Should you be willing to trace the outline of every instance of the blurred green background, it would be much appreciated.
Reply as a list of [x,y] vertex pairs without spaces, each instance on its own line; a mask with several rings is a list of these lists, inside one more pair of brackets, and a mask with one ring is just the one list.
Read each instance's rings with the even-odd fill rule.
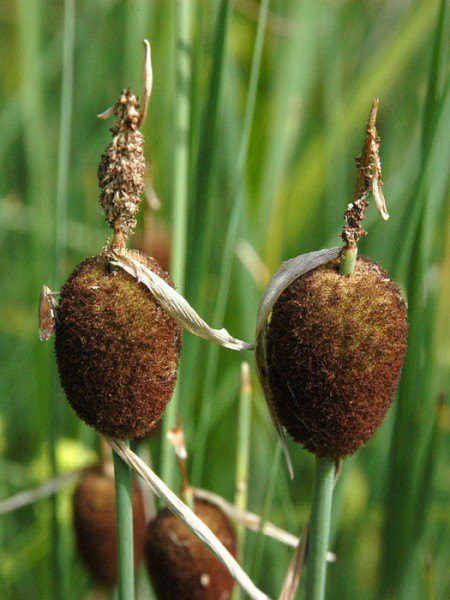
[[[449,493],[445,441],[450,425],[450,414],[445,395],[450,373],[449,310],[448,154],[450,135],[450,101],[448,79],[448,19],[445,0],[284,0],[258,1],[86,0],[1,0],[0,171],[1,317],[0,498],[5,498],[95,460],[97,435],[78,421],[60,392],[50,343],[39,343],[37,332],[37,299],[43,282],[57,290],[80,259],[99,252],[109,235],[98,201],[96,171],[100,155],[109,141],[108,125],[95,115],[111,105],[125,85],[140,92],[142,37],[150,37],[153,52],[154,90],[144,131],[149,169],[149,197],[157,195],[161,210],[152,212],[153,202],[142,202],[138,232],[132,242],[154,253],[167,253],[167,232],[175,225],[176,282],[196,309],[216,327],[225,326],[233,335],[252,342],[259,298],[267,280],[283,260],[304,252],[339,245],[343,213],[351,198],[356,174],[353,158],[359,153],[372,98],[380,97],[379,127],[386,197],[391,220],[384,224],[371,203],[366,220],[368,232],[360,251],[382,264],[406,291],[410,311],[409,351],[397,400],[377,436],[347,462],[335,493],[331,549],[338,558],[329,568],[328,599],[382,598],[427,599],[449,597]],[[241,360],[250,360],[253,376],[249,508],[297,535],[308,517],[313,475],[312,456],[290,443],[297,478],[290,483],[255,375],[252,355],[215,348],[185,332],[177,408],[186,429],[192,481],[233,500]],[[0,598],[85,598],[92,586],[73,550],[69,485],[54,497],[0,516]],[[293,550],[248,532],[243,566],[265,591],[276,598]],[[149,442],[154,465],[177,488],[170,452],[158,436]],[[259,75],[255,108],[246,110],[252,66]],[[259,71],[254,52],[258,25],[264,43]],[[140,597],[151,597],[142,576]]]

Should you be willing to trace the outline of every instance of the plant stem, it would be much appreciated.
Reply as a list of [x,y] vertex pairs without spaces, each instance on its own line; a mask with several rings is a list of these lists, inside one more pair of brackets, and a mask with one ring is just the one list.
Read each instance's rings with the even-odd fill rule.
[[306,600],[322,600],[325,596],[326,572],[326,558],[328,547],[331,518],[331,511],[334,480],[335,465],[333,461],[328,459],[316,457],[316,471],[313,497],[307,561],[306,596]]
[[[249,366],[247,362],[242,362],[242,385],[240,393],[239,402],[238,436],[237,445],[236,487],[235,492],[235,506],[242,511],[247,511],[249,462],[250,446],[251,414],[251,384],[250,379]],[[238,555],[241,561],[244,555],[245,535],[245,526],[241,524],[237,527]]]
[[[171,274],[178,291],[183,295],[185,286],[185,275],[187,232],[188,187],[189,167],[189,146],[190,104],[189,95],[191,71],[190,42],[190,18],[191,4],[190,0],[182,0],[176,3],[176,38],[175,42],[176,62],[176,98],[175,113],[176,117],[175,128],[173,209],[173,224]],[[178,411],[179,383],[166,412],[162,446],[162,477],[169,487],[173,487],[176,469],[176,460],[170,444],[167,439],[167,432],[175,426]]]
[[341,275],[345,276],[352,275],[354,271],[356,265],[357,255],[357,247],[347,247],[347,246],[343,248],[341,255],[339,269]]
[[281,454],[282,451],[279,439],[276,444],[275,452],[268,479],[265,487],[263,508],[260,519],[260,527],[255,545],[252,560],[252,566],[251,570],[254,581],[258,581],[261,569],[263,559],[265,543],[266,539],[263,531],[265,523],[267,522],[269,517],[274,495],[278,473]]
[[[53,289],[59,289],[62,267],[66,256],[67,242],[67,201],[68,197],[72,122],[73,88],[73,72],[75,29],[75,5],[74,0],[66,0],[64,4],[64,22],[62,56],[62,70],[60,108],[60,118],[57,171],[56,198],[53,222],[54,226],[54,255]],[[67,552],[64,542],[63,531],[59,523],[59,513],[60,511],[57,491],[52,498],[52,510],[54,549],[57,568],[55,573],[57,593],[61,596],[66,596],[66,576],[67,571],[65,567]],[[53,363],[51,369],[52,391],[49,400],[49,420],[50,424],[49,433],[49,454],[52,477],[58,477],[58,469],[56,452],[59,434],[58,430],[60,421],[59,409],[60,405],[60,389],[55,365]]]
[[134,589],[133,524],[132,497],[131,470],[129,466],[125,464],[115,451],[113,454],[114,464],[116,499],[117,530],[118,544],[118,568],[119,572],[118,595],[118,600],[134,600]]

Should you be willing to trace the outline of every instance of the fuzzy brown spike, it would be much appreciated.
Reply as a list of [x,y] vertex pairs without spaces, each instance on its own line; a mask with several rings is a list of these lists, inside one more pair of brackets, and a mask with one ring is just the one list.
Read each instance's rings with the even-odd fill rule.
[[[79,553],[87,569],[96,583],[107,588],[111,588],[117,584],[118,578],[117,537],[115,497],[115,488],[113,476],[106,474],[100,465],[91,468],[85,472],[74,493],[73,500],[73,512],[75,535]],[[133,506],[134,552],[135,568],[141,562],[144,546],[145,516],[142,493],[135,482],[133,488]]]
[[[226,600],[231,597],[234,582],[229,572],[200,540],[168,509],[164,509],[148,524],[145,543],[145,558],[150,577],[158,598],[168,600]],[[236,539],[234,530],[228,518],[221,509],[207,501],[195,500],[195,512],[220,540],[232,555],[236,556]]]
[[319,456],[336,459],[352,454],[372,436],[381,423],[392,401],[399,381],[405,353],[407,333],[406,304],[398,287],[378,265],[366,259],[358,259],[355,271],[351,277],[341,277],[338,260],[323,265],[296,279],[282,294],[274,306],[267,339],[267,349],[269,380],[274,406],[280,421],[294,439]]
[[106,151],[102,156],[98,171],[99,185],[101,189],[100,203],[105,212],[106,219],[117,235],[126,238],[134,229],[136,225],[136,215],[139,206],[140,198],[145,189],[144,174],[145,176],[144,137],[138,129],[140,117],[138,99],[128,88],[123,93],[112,109],[117,119],[115,125],[111,130],[113,138]]
[[[99,256],[87,259],[78,266],[63,287],[57,314],[55,337],[55,348],[61,383],[70,403],[80,418],[103,434],[123,439],[140,437],[151,431],[161,416],[172,395],[177,378],[178,360],[181,349],[181,327],[155,300],[148,290],[122,269],[114,270],[109,263],[108,254],[104,253]],[[169,277],[152,258],[135,251],[127,251],[170,284]]]

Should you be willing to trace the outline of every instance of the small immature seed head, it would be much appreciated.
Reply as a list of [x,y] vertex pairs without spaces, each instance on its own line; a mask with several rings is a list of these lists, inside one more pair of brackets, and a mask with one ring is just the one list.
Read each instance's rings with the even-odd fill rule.
[[318,456],[336,459],[352,454],[371,437],[380,425],[393,399],[398,383],[406,350],[407,328],[407,306],[399,288],[378,265],[361,257],[357,262],[355,271],[349,278],[339,274],[339,261],[335,260],[316,268],[295,280],[281,295],[274,307],[267,337],[267,360],[269,380],[274,407],[281,422],[293,438]]
[[[211,552],[187,527],[181,520],[167,509],[163,509],[147,527],[145,546],[145,557],[149,575],[158,598],[166,600],[226,600],[231,597],[234,582],[228,571]],[[228,518],[219,508],[207,501],[197,500],[195,504],[195,511],[197,515],[221,541],[231,554],[236,555],[236,540],[234,530]]]
[[[55,335],[55,349],[61,383],[69,402],[80,418],[103,434],[123,439],[140,437],[151,431],[162,415],[175,387],[181,344],[181,326],[165,312],[146,288],[122,269],[115,269],[109,264],[108,252],[98,256],[86,259],[74,271],[62,289],[58,308]],[[151,270],[171,284],[170,278],[152,258],[135,251],[128,251],[129,255],[139,259]]]
[[[118,583],[117,552],[117,537],[115,495],[115,486],[113,477],[103,471],[102,466],[96,466],[86,471],[75,491],[73,498],[73,512],[75,535],[79,553],[87,569],[96,583],[110,589]],[[136,568],[142,559],[144,545],[145,515],[142,495],[138,486],[133,482],[133,518],[134,540],[134,559]]]

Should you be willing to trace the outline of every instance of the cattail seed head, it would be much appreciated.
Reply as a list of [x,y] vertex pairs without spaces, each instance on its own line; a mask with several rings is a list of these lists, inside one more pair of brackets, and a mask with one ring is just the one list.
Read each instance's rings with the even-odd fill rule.
[[339,275],[339,261],[335,260],[316,268],[295,280],[281,295],[274,306],[267,338],[267,360],[269,381],[274,407],[280,421],[294,439],[319,456],[336,459],[352,454],[372,436],[381,423],[393,399],[398,383],[406,350],[407,328],[407,306],[399,288],[378,265],[367,259],[359,258],[354,274],[348,277]]
[[[105,472],[100,465],[86,471],[76,489],[73,498],[73,515],[76,541],[79,553],[87,569],[96,583],[110,589],[118,583],[118,561],[115,492],[115,486],[113,477]],[[142,558],[144,545],[145,523],[145,515],[142,494],[137,484],[133,481],[133,501],[134,560],[136,569]]]
[[[158,598],[166,600],[225,600],[231,597],[234,582],[228,571],[211,552],[187,527],[181,520],[167,509],[163,509],[148,525],[145,542],[145,560],[152,583]],[[207,501],[195,500],[195,511],[197,515],[221,541],[231,554],[236,555],[236,540],[234,530],[228,518],[221,509]]]
[[[173,392],[177,377],[178,361],[181,349],[181,327],[155,300],[150,292],[134,278],[121,269],[112,269],[106,252],[82,262],[71,275],[61,291],[55,331],[55,348],[61,384],[71,405],[80,418],[103,434],[123,439],[140,437],[149,432],[160,418]],[[136,258],[171,285],[169,277],[152,258],[136,251],[128,251],[129,255]]]
[[117,118],[115,126],[111,130],[113,138],[101,159],[98,171],[98,177],[101,190],[100,203],[105,212],[106,219],[111,227],[119,231],[126,237],[133,231],[136,225],[136,220],[135,216],[138,210],[141,195],[144,191],[145,160],[143,147],[144,143],[144,137],[138,129],[139,121],[139,104],[135,95],[128,90],[124,90],[114,107],[114,113]]

